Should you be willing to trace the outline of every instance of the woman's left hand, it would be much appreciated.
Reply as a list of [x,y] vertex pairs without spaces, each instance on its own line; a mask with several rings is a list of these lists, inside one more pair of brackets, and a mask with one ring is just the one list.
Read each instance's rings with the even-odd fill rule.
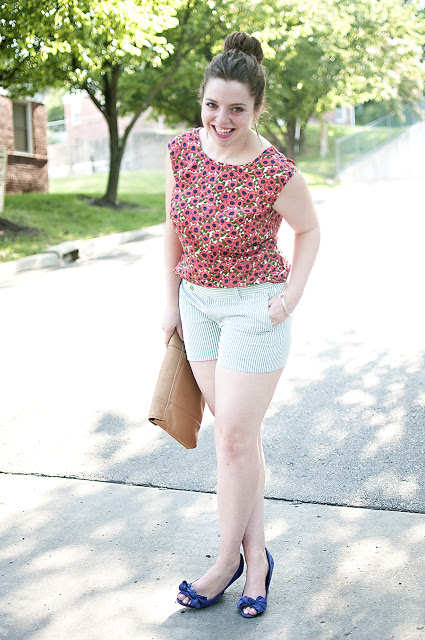
[[280,294],[270,298],[269,303],[269,314],[272,325],[274,327],[278,325],[284,321],[289,317],[288,313],[292,314],[296,306],[296,302],[291,300],[291,298],[285,291],[284,298],[285,302],[285,306],[288,312],[286,313],[282,303],[281,296]]

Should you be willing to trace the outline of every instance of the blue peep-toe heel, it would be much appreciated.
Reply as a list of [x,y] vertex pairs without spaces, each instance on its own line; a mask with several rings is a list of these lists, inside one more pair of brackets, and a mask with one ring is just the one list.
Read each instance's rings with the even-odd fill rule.
[[[238,602],[237,607],[240,611],[241,615],[246,618],[254,618],[261,614],[266,610],[267,604],[267,599],[268,593],[273,571],[274,565],[274,561],[272,556],[267,549],[265,549],[268,562],[269,566],[269,570],[266,579],[266,597],[259,596],[255,599],[242,595]],[[244,612],[243,609],[247,607],[254,608],[257,612],[257,614],[252,615]]]
[[216,596],[208,600],[205,596],[198,595],[192,585],[194,583],[188,583],[184,580],[179,586],[179,591],[191,599],[190,604],[185,604],[177,598],[177,601],[180,605],[198,609],[207,607],[215,603],[228,587],[242,575],[244,568],[244,561],[241,553],[239,567],[225,589]]

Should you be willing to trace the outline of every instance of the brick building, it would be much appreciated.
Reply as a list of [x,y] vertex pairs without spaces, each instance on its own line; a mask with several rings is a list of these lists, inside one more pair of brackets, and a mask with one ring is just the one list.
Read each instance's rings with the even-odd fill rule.
[[[109,138],[108,127],[105,119],[93,102],[85,92],[81,91],[80,92],[66,93],[62,98],[64,108],[66,139],[69,144],[76,143],[80,145],[87,140],[98,140],[104,138]],[[146,121],[153,109],[149,107],[138,119],[132,129],[132,132],[149,130],[150,131],[161,129],[163,125],[159,120],[149,120],[148,124]],[[126,126],[130,123],[132,116],[118,117],[118,127],[120,137],[124,133]]]
[[18,100],[14,101],[0,94],[0,146],[6,147],[8,154],[8,163],[6,175],[6,193],[39,192],[48,193],[47,151],[47,112],[44,104],[31,100]]
[[[51,177],[109,172],[110,142],[108,128],[104,117],[84,91],[66,93],[62,98],[64,106],[64,121],[48,123],[55,135],[50,135],[48,148],[49,162],[49,172]],[[174,136],[164,128],[164,121],[163,117],[150,118],[153,108],[150,107],[141,115],[133,127],[128,138],[121,167],[123,171],[143,169],[163,169],[168,141]],[[131,120],[131,116],[118,117],[118,126],[120,137],[123,133]],[[59,138],[55,126],[65,127]]]

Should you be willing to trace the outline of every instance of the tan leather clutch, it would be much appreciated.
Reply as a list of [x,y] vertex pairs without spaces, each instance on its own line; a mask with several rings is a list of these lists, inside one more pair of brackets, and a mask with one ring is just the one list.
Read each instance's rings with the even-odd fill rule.
[[193,375],[190,365],[187,359],[184,344],[175,331],[169,342],[160,372],[151,405],[148,419],[152,423],[162,428],[187,449],[196,448],[199,431],[205,405],[205,401]]

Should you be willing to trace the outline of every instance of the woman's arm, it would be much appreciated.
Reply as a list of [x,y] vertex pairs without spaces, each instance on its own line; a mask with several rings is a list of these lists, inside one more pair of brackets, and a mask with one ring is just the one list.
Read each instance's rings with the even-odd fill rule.
[[[290,314],[294,310],[302,296],[319,248],[320,238],[319,224],[312,198],[305,179],[301,172],[297,172],[288,182],[282,190],[273,207],[286,221],[295,233],[293,258],[290,279],[284,295],[285,306]],[[277,323],[283,321],[287,316],[278,297],[271,300],[270,311],[271,318]]]
[[180,241],[173,228],[170,217],[171,203],[175,182],[169,153],[167,152],[165,171],[165,197],[166,219],[164,239],[165,275],[166,301],[166,307],[163,319],[162,326],[164,332],[165,344],[167,345],[175,329],[176,329],[181,339],[183,339],[179,308],[178,294],[181,278],[174,273],[174,270],[179,261],[182,254],[182,247]]

